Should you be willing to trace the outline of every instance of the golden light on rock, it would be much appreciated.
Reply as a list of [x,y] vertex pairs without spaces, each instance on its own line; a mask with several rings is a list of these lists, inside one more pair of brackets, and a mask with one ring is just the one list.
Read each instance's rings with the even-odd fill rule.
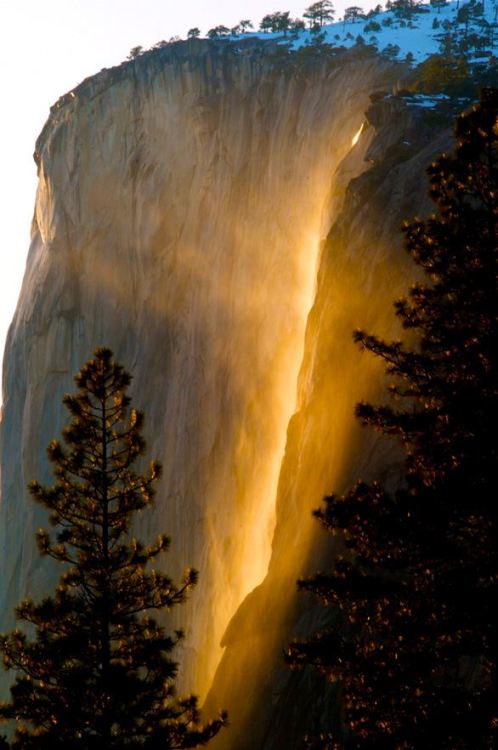
[[[313,431],[323,422],[323,401],[308,402],[308,395],[321,389],[312,365],[325,355],[312,342],[324,325],[316,305],[317,273],[326,236],[339,212],[348,182],[366,168],[363,158],[371,129],[353,150],[350,135],[367,108],[373,83],[383,68],[362,61],[330,74],[322,67],[308,79],[275,76],[271,68],[253,66],[250,56],[241,58],[229,83],[220,77],[219,59],[205,56],[193,66],[136,66],[136,76],[102,73],[54,110],[38,144],[39,186],[29,262],[6,356],[5,430],[17,437],[5,449],[2,480],[4,485],[0,542],[6,550],[2,611],[10,611],[24,595],[51,589],[52,575],[32,544],[32,532],[42,521],[25,501],[24,485],[45,466],[44,442],[61,430],[58,404],[72,385],[72,374],[97,345],[108,345],[133,375],[133,399],[145,414],[148,453],[164,465],[155,510],[136,525],[139,536],[151,540],[164,531],[173,538],[165,568],[176,581],[188,565],[200,570],[199,583],[185,606],[173,614],[168,626],[186,628],[186,639],[177,656],[181,664],[179,690],[205,697],[224,651],[220,644],[233,616],[264,579],[276,553],[289,590],[294,588],[296,561],[308,553],[312,519],[301,498],[314,508],[330,485],[331,465],[337,477],[349,462],[353,399],[342,395],[360,382],[342,342],[364,318],[343,321],[342,310],[353,309],[357,294],[348,275],[351,258],[339,255],[330,307],[337,315],[328,328],[339,379],[323,397],[335,404],[330,435],[307,454],[297,446],[296,430]],[[277,514],[295,517],[300,539],[275,544]],[[327,449],[327,471],[312,471],[311,455]],[[282,599],[269,621],[287,606]]]
[[351,145],[353,147],[357,144],[362,133],[364,128],[365,123],[363,121],[360,127],[354,136],[352,140]]

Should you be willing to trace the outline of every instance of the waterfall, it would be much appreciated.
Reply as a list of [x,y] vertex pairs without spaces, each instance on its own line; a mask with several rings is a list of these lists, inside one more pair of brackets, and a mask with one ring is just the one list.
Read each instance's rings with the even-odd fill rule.
[[50,591],[60,571],[37,556],[33,532],[46,522],[43,511],[32,506],[25,489],[28,480],[52,481],[44,449],[67,421],[60,399],[73,388],[72,377],[98,344],[112,347],[117,359],[133,374],[132,401],[146,416],[147,455],[161,460],[164,470],[154,512],[144,513],[137,523],[137,534],[146,539],[164,531],[172,536],[172,549],[165,568],[177,578],[186,565],[200,569],[200,582],[187,604],[168,620],[168,627],[184,626],[187,638],[180,654],[182,689],[206,695],[221,657],[223,633],[240,604],[264,579],[270,563],[275,525],[277,490],[303,359],[305,328],[314,297],[319,252],[351,178],[363,171],[367,132],[353,148],[352,138],[362,124],[372,88],[385,80],[390,64],[369,59],[285,71],[258,51],[228,60],[207,43],[180,59],[162,51],[88,80],[58,102],[37,144],[39,183],[27,271],[7,343],[1,445],[2,484],[0,538],[3,629],[12,625],[12,610],[21,597]]

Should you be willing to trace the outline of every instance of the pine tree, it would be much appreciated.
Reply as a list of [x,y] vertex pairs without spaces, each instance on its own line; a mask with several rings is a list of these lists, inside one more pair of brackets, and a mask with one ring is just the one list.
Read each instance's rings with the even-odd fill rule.
[[427,278],[395,305],[396,312],[415,343],[387,342],[360,331],[354,335],[360,346],[385,360],[392,398],[384,407],[360,403],[356,413],[363,423],[399,440],[405,452],[404,485],[392,494],[378,483],[360,482],[342,498],[332,495],[316,514],[327,530],[343,539],[344,551],[336,560],[331,571],[300,582],[300,587],[316,594],[335,609],[337,626],[290,647],[289,660],[292,666],[313,664],[339,686],[344,717],[343,726],[315,742],[315,748],[352,748],[478,750],[498,747],[498,631],[495,608],[498,591],[498,507],[495,477],[497,453],[496,415],[498,411],[498,304],[497,300],[498,250],[498,90],[483,90],[479,104],[457,120],[455,154],[439,158],[429,169],[431,195],[439,210],[427,221],[415,220],[405,227],[407,250]]
[[271,14],[266,14],[261,20],[259,25],[259,29],[260,31],[269,33],[272,29],[272,18]]
[[399,18],[403,18],[410,19],[417,10],[418,6],[418,0],[393,0],[390,4],[390,8]]
[[50,522],[57,529],[55,539],[44,529],[36,534],[39,550],[65,566],[55,594],[37,603],[27,599],[17,608],[17,617],[28,625],[29,636],[19,628],[1,639],[5,668],[17,672],[9,703],[1,705],[0,716],[17,722],[12,750],[34,749],[97,750],[188,748],[206,744],[222,727],[225,716],[201,726],[195,696],[179,699],[173,695],[177,665],[170,656],[182,633],[168,635],[153,615],[182,603],[198,577],[194,570],[188,571],[179,587],[157,569],[145,569],[166,551],[170,541],[162,534],[150,547],[130,536],[134,515],[151,505],[161,467],[153,461],[147,474],[139,474],[131,467],[146,448],[141,434],[144,416],[130,406],[126,390],[132,378],[113,358],[111,350],[100,348],[76,377],[78,393],[63,399],[73,418],[63,432],[65,447],[53,440],[47,452],[54,469],[55,485],[47,489],[35,481],[29,487],[32,497],[48,509]]
[[312,4],[306,9],[303,15],[309,22],[309,26],[311,30],[315,29],[319,29],[328,22],[332,22],[335,13],[333,4],[332,4],[331,0],[320,0]]
[[230,29],[223,25],[219,25],[214,27],[207,32],[208,38],[213,39],[219,39],[228,37],[230,34]]
[[240,21],[239,25],[242,33],[248,33],[249,31],[250,30],[254,28],[252,21],[248,19],[244,19]]
[[282,30],[285,36],[291,25],[290,15],[289,11],[283,12],[277,12],[265,15],[260,23],[260,30],[266,32],[270,32],[274,33]]
[[127,58],[128,60],[132,60],[136,59],[141,56],[144,52],[145,51],[141,45],[137,45],[131,49]]
[[446,6],[448,2],[448,0],[430,0],[430,5],[433,7],[437,8],[438,15],[441,11],[441,8]]
[[350,6],[345,9],[344,14],[344,23],[350,22],[355,23],[357,19],[363,17],[363,11],[362,7],[358,6]]

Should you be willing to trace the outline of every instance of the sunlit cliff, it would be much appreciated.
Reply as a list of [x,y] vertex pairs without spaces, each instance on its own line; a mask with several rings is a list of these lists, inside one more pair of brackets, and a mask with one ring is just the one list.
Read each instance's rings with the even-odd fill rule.
[[[118,360],[133,373],[132,399],[145,412],[148,455],[162,461],[164,472],[154,511],[137,521],[142,538],[166,531],[173,539],[167,570],[177,577],[187,565],[200,569],[200,584],[170,626],[187,630],[181,654],[181,687],[207,697],[209,707],[227,706],[233,725],[219,742],[225,748],[290,748],[300,724],[291,698],[299,677],[287,672],[280,659],[285,642],[318,617],[309,602],[295,603],[295,579],[320,564],[325,551],[310,513],[325,494],[378,467],[395,473],[395,452],[368,436],[361,437],[353,416],[354,403],[377,394],[382,379],[376,363],[354,350],[350,331],[359,326],[384,334],[394,332],[390,302],[407,286],[407,268],[397,230],[403,218],[421,209],[425,188],[422,170],[446,140],[429,132],[405,105],[382,99],[372,106],[369,95],[380,89],[392,91],[401,69],[377,57],[346,56],[338,63],[281,69],[262,44],[231,55],[228,47],[199,42],[164,49],[84,82],[55,106],[36,146],[39,182],[26,275],[6,347],[1,445],[1,576],[3,629],[12,623],[12,610],[22,596],[49,590],[59,571],[39,559],[32,534],[46,520],[24,491],[29,480],[51,481],[44,448],[65,424],[62,395],[73,388],[72,377],[98,344],[112,347]],[[250,723],[250,737],[241,738]]]

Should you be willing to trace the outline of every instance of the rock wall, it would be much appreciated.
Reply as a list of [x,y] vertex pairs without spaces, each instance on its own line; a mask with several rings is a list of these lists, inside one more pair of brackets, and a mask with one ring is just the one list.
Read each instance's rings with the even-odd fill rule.
[[308,513],[328,491],[393,460],[369,438],[359,454],[360,438],[352,414],[355,401],[373,396],[380,381],[378,365],[355,352],[349,332],[359,325],[382,334],[393,330],[389,302],[406,284],[406,269],[396,231],[401,219],[420,206],[424,194],[423,167],[440,146],[406,107],[392,99],[374,105],[356,146],[351,141],[364,121],[372,90],[393,86],[401,69],[381,59],[347,54],[327,64],[282,65],[278,49],[259,45],[243,48],[195,41],[161,50],[87,80],[57,103],[36,147],[39,183],[26,276],[7,343],[1,435],[0,591],[3,629],[12,625],[12,609],[24,594],[38,595],[51,588],[60,571],[38,558],[32,534],[46,519],[26,496],[28,480],[52,481],[44,450],[66,421],[60,398],[73,387],[72,377],[97,345],[107,345],[133,374],[132,401],[145,412],[149,455],[161,460],[164,470],[155,510],[139,519],[137,531],[145,539],[165,530],[174,539],[167,570],[177,576],[187,564],[200,570],[200,584],[188,603],[168,623],[186,628],[187,642],[181,654],[181,687],[205,695],[211,686],[207,707],[228,706],[233,724],[219,744],[232,750],[297,747],[298,734],[320,720],[320,700],[306,707],[311,725],[302,719],[300,680],[315,680],[285,671],[280,652],[291,636],[321,622],[319,610],[294,598],[295,578],[317,566],[326,550]]
[[205,707],[210,711],[222,704],[233,718],[232,727],[213,744],[214,750],[288,750],[302,747],[302,737],[333,729],[340,717],[335,687],[311,669],[293,673],[284,663],[283,653],[294,638],[303,638],[333,623],[334,612],[321,607],[311,595],[296,592],[296,580],[328,568],[338,548],[311,515],[327,494],[342,492],[359,479],[379,478],[389,487],[400,481],[397,445],[361,428],[353,417],[356,402],[385,398],[381,364],[369,353],[361,353],[353,342],[351,333],[358,327],[389,339],[401,336],[391,303],[407,291],[415,270],[403,247],[401,228],[404,218],[430,213],[425,167],[451,144],[451,131],[443,121],[435,122],[421,108],[408,106],[399,98],[382,99],[368,108],[365,128],[358,143],[368,161],[370,169],[350,180],[350,154],[339,168],[335,183],[348,182],[344,204],[329,232],[319,263],[316,293],[307,324],[304,355],[298,381],[298,402],[288,430],[276,502],[277,519],[268,571],[263,583],[251,592],[232,619],[223,639],[225,651]]

